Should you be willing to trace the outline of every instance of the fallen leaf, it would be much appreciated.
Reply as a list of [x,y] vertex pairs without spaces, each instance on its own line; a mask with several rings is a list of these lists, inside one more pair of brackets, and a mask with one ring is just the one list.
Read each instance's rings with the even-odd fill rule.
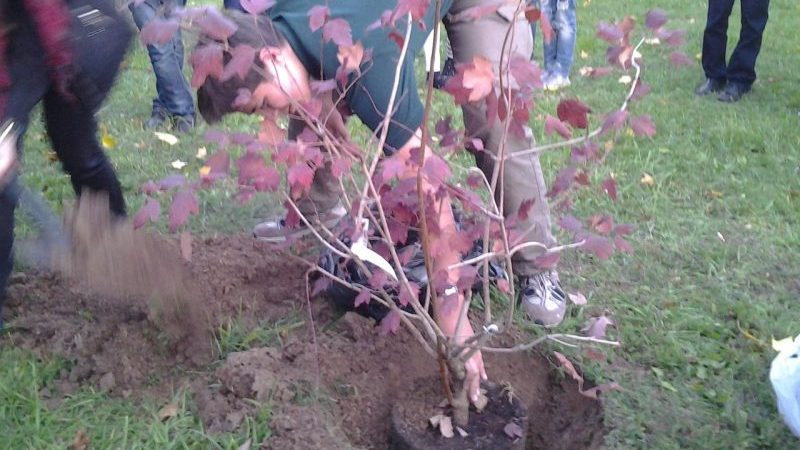
[[171,134],[163,132],[153,132],[156,137],[156,138],[166,143],[171,146],[172,146],[176,145],[179,141],[179,139],[175,136]]
[[429,418],[429,422],[432,427],[437,428],[438,428],[441,421],[445,416],[442,414],[438,414]]
[[585,305],[587,304],[587,300],[583,294],[579,292],[575,294],[569,293],[568,295],[569,299],[576,305]]
[[159,410],[158,415],[159,420],[163,421],[170,418],[177,416],[178,412],[178,407],[175,403],[171,402]]
[[250,450],[252,442],[252,439],[249,439],[239,447],[238,450]]
[[90,443],[90,440],[83,429],[79,429],[76,433],[72,443],[72,450],[87,450]]
[[117,145],[117,143],[116,139],[112,136],[108,134],[104,133],[102,136],[101,141],[102,147],[108,150],[114,149]]
[[197,159],[204,159],[207,155],[207,151],[206,147],[199,147],[195,156],[196,156]]
[[582,50],[580,52],[580,58],[582,59],[586,59],[590,56],[589,55],[586,51]]
[[633,81],[632,80],[631,76],[627,75],[623,75],[618,79],[618,83],[623,84],[629,84]]
[[202,176],[206,176],[210,174],[211,172],[211,167],[206,165],[203,165],[199,170],[199,174]]
[[462,438],[465,438],[470,435],[464,430],[460,427],[456,427],[456,430]]
[[187,164],[186,162],[179,160],[175,160],[170,164],[171,166],[172,167],[178,170],[179,170],[186,166]]
[[647,173],[643,173],[643,175],[640,180],[640,184],[647,187],[652,187],[655,185],[655,181],[651,175]]
[[448,416],[444,416],[441,420],[439,424],[439,429],[442,436],[446,438],[454,438],[454,431],[452,423],[452,419]]
[[721,232],[717,232],[716,235],[721,242],[725,243],[726,241],[724,236]]
[[517,439],[523,437],[525,433],[521,426],[514,422],[510,422],[504,426],[504,432],[505,434],[512,439]]

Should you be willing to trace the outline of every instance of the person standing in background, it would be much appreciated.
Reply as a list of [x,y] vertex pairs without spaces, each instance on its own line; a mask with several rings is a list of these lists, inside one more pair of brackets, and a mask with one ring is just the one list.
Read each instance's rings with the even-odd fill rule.
[[707,21],[703,37],[702,64],[706,79],[694,92],[700,96],[718,92],[718,100],[725,102],[735,102],[750,91],[756,78],[755,67],[768,17],[769,0],[740,0],[741,12],[741,28],[739,40],[726,67],[726,54],[728,22],[735,0],[708,0]]
[[[157,129],[165,125],[168,120],[172,122],[173,130],[183,133],[191,132],[195,125],[195,109],[194,102],[189,85],[183,73],[184,51],[181,34],[178,30],[170,40],[163,44],[151,44],[147,45],[148,54],[156,77],[156,95],[153,100],[151,116],[145,123],[145,129]],[[140,30],[154,18],[168,15],[172,8],[185,6],[187,0],[144,0],[138,3],[133,1],[129,6],[135,23]]]
[[576,11],[576,0],[540,0],[540,9],[542,17],[550,23],[554,34],[551,39],[543,39],[543,70],[542,81],[545,89],[554,91],[570,85],[569,75],[573,64],[576,41],[577,26]]

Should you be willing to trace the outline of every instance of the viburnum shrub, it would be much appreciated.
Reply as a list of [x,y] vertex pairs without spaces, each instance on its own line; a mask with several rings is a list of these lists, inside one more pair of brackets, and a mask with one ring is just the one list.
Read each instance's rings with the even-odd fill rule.
[[[666,29],[667,15],[658,9],[646,13],[643,36],[634,41],[635,18],[597,25],[597,36],[608,43],[607,66],[581,69],[582,75],[593,79],[621,71],[631,80],[628,92],[620,95],[621,106],[605,113],[595,112],[577,98],[562,99],[554,113],[542,112],[544,123],[532,123],[537,93],[542,88],[540,67],[528,58],[511,57],[508,50],[497,74],[489,61],[479,56],[458,65],[456,74],[445,87],[455,103],[484,102],[489,123],[502,123],[506,135],[529,136],[528,126],[535,130],[532,148],[512,155],[500,148],[491,178],[476,170],[458,174],[452,161],[467,148],[481,153],[483,144],[454,125],[450,117],[431,118],[432,80],[428,79],[422,142],[429,143],[430,155],[423,147],[404,154],[383,155],[384,138],[395,102],[399,72],[385,75],[395,82],[383,123],[366,146],[356,146],[342,129],[332,131],[327,119],[340,111],[346,91],[370,65],[371,51],[353,39],[349,23],[331,15],[327,6],[319,5],[308,11],[309,33],[321,29],[323,41],[337,45],[339,65],[334,79],[313,81],[311,101],[293,104],[293,113],[307,128],[294,140],[287,139],[274,114],[264,114],[259,131],[251,134],[210,131],[206,137],[217,144],[218,151],[206,159],[195,180],[177,174],[141,187],[148,199],[133,220],[136,228],[160,218],[160,203],[170,197],[169,229],[179,231],[190,215],[198,213],[197,190],[212,189],[218,180],[233,176],[238,186],[238,202],[247,202],[258,191],[283,196],[286,226],[305,225],[343,268],[357,266],[368,282],[356,282],[346,276],[348,269],[334,272],[318,265],[316,260],[302,260],[321,276],[309,287],[314,295],[337,283],[355,291],[355,306],[375,302],[389,310],[378,326],[382,334],[396,333],[403,324],[441,369],[443,391],[453,408],[456,425],[467,424],[468,409],[465,363],[477,352],[518,352],[548,341],[618,344],[603,338],[612,320],[605,315],[591,319],[583,335],[548,334],[512,347],[496,347],[496,337],[514,326],[516,297],[511,256],[529,245],[547,249],[537,262],[542,269],[554,268],[565,249],[588,251],[601,261],[616,253],[633,251],[627,239],[634,226],[616,222],[612,214],[601,212],[577,218],[572,211],[573,198],[584,189],[598,189],[616,201],[617,183],[604,164],[618,136],[630,130],[637,136],[653,137],[656,127],[648,115],[631,115],[630,108],[652,89],[642,78],[642,44],[659,41],[675,48],[683,44],[684,31]],[[493,200],[503,174],[504,163],[512,158],[556,150],[570,151],[568,162],[555,176],[547,196],[570,242],[547,248],[542,243],[519,242],[526,230],[516,229],[515,223],[532,212],[533,201],[524,202],[518,211],[507,211]],[[192,85],[198,88],[209,76],[222,81],[248,75],[260,50],[246,45],[231,47],[226,43],[237,25],[214,8],[188,8],[150,22],[140,32],[144,43],[165,43],[180,26],[208,41],[191,53]],[[311,188],[316,170],[327,164],[342,186],[342,200],[350,214],[337,227],[328,228],[300,214],[296,201]],[[387,27],[403,59],[415,57],[407,52],[410,33],[430,7],[440,6],[430,0],[399,0],[393,10],[384,11],[370,27]],[[455,335],[471,320],[480,324],[473,336],[457,341],[447,337],[434,319],[441,311],[454,308],[459,294],[469,296],[472,287],[481,285],[475,300],[462,302]],[[402,269],[417,247],[399,252],[412,230],[418,237],[424,257],[427,287],[408,278]],[[553,39],[553,29],[538,9],[520,1],[515,13],[540,24],[545,40]],[[241,0],[249,14],[264,14],[275,2],[271,0]],[[440,223],[440,207],[458,210],[458,227]],[[495,12],[501,2],[488,2],[467,12],[474,18]],[[582,378],[563,355],[555,353],[562,367],[582,384]],[[509,276],[489,281],[490,263],[500,264]],[[580,391],[591,398],[617,386],[611,383]],[[692,64],[692,60],[676,50],[668,55],[674,65]],[[252,93],[240,88],[234,103],[245,104]],[[557,135],[556,142],[537,145],[535,137]],[[242,148],[244,153],[231,164],[231,148]],[[448,281],[448,271],[459,270],[457,284]],[[462,261],[443,268],[433,264],[440,260]],[[470,304],[481,304],[482,313],[469,314]],[[580,305],[586,300],[578,293],[569,297]],[[478,244],[479,252],[463,259]],[[416,176],[401,177],[410,171]]]

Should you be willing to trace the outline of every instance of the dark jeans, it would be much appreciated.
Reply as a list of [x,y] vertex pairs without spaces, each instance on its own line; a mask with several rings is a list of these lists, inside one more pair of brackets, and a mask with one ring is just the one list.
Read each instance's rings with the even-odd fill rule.
[[739,41],[726,67],[726,51],[728,22],[735,0],[709,0],[707,22],[703,38],[702,63],[706,78],[735,83],[748,87],[756,80],[755,66],[761,45],[763,32],[767,24],[769,0],[740,0],[741,12],[741,28]]
[[[156,77],[156,96],[153,100],[153,112],[162,111],[171,115],[194,117],[195,111],[194,102],[189,85],[183,73],[184,57],[184,50],[180,30],[169,41],[162,45],[147,45],[149,57]],[[130,8],[134,21],[139,29],[158,16],[162,16],[172,8],[186,6],[186,0],[145,0],[138,4],[134,2],[130,3]]]
[[[10,119],[15,121],[21,132],[17,145],[18,151],[22,150],[22,137],[28,125],[30,112],[42,100],[46,127],[54,150],[61,161],[63,168],[70,176],[74,190],[79,195],[83,189],[108,193],[111,211],[117,215],[125,215],[125,203],[120,184],[110,163],[96,138],[97,126],[94,116],[95,110],[106,96],[116,74],[121,54],[108,61],[103,57],[88,61],[78,61],[82,73],[91,73],[91,81],[79,75],[72,90],[82,92],[72,99],[65,99],[52,87],[43,56],[43,51],[32,25],[27,19],[16,24],[9,38],[9,47],[6,58],[12,81],[11,86],[7,92],[8,102],[5,113],[0,122]],[[7,282],[13,267],[14,212],[18,199],[13,181],[0,192],[0,310],[6,293]],[[85,97],[87,84],[92,86],[91,97]]]

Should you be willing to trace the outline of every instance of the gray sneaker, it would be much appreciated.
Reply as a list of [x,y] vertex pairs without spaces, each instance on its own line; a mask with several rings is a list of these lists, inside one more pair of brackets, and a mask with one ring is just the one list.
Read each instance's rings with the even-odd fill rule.
[[520,286],[521,306],[533,322],[548,328],[557,326],[564,320],[566,309],[566,296],[561,287],[557,272],[549,271],[530,276],[520,277]]
[[[253,234],[256,239],[266,242],[273,243],[281,243],[285,242],[291,238],[298,238],[310,234],[311,230],[302,223],[295,227],[288,227],[284,219],[273,219],[257,224],[253,230]],[[329,229],[334,227],[348,213],[343,205],[339,204],[330,210],[312,217],[307,217],[311,224],[323,226]]]

